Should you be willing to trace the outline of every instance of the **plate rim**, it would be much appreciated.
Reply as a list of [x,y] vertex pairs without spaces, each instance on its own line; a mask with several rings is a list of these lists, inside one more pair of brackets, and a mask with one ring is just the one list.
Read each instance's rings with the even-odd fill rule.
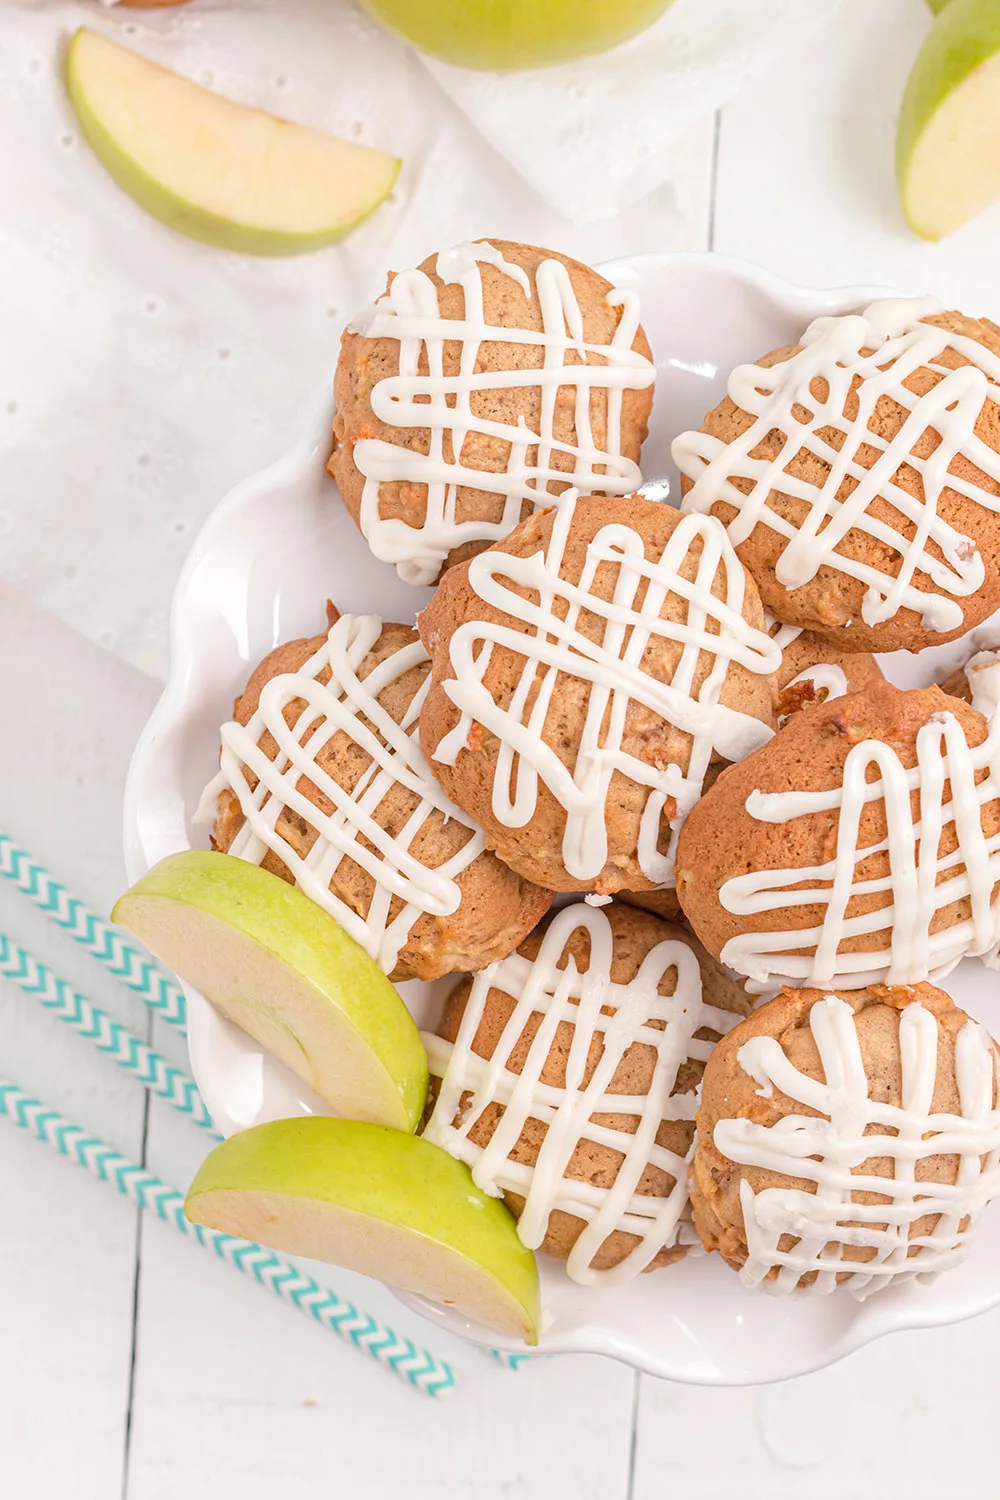
[[[332,367],[327,392],[312,405],[298,440],[270,464],[236,482],[209,512],[191,545],[174,587],[169,618],[169,667],[164,686],[136,742],[127,771],[123,804],[123,834],[126,874],[131,884],[149,868],[142,835],[146,763],[183,712],[197,665],[196,622],[189,607],[194,577],[222,528],[249,503],[300,474],[313,462],[327,439],[334,413]],[[962,1323],[1000,1305],[1000,1275],[991,1290],[972,1296],[959,1310],[911,1297],[893,1301],[871,1318],[849,1320],[839,1336],[790,1361],[778,1372],[724,1374],[714,1370],[703,1372],[671,1362],[587,1322],[575,1332],[543,1334],[539,1348],[529,1351],[515,1341],[507,1341],[411,1294],[392,1289],[397,1298],[436,1327],[482,1346],[538,1357],[566,1353],[602,1354],[648,1374],[696,1386],[753,1386],[817,1371],[892,1333]],[[792,281],[754,263],[708,251],[648,252],[605,260],[594,268],[616,280],[634,268],[649,270],[662,265],[707,267],[758,291],[784,307],[813,317],[900,292],[873,283],[816,288]]]

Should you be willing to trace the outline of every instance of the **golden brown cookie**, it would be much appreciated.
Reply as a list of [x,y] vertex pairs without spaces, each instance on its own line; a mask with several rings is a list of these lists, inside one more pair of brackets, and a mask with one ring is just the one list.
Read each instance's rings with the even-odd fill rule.
[[726,523],[740,556],[756,580],[765,608],[784,623],[798,625],[847,651],[911,649],[954,639],[1000,607],[1000,329],[990,322],[940,310],[932,300],[887,299],[859,315],[817,319],[797,346],[781,348],[731,372],[726,398],[707,415],[700,432],[682,434],[673,444],[674,457],[683,474],[684,508],[713,512]]
[[816,703],[862,691],[875,682],[882,680],[883,674],[874,656],[863,652],[848,652],[823,642],[810,632],[794,627],[775,625],[769,634],[781,645],[782,657],[776,680],[778,721],[783,722],[792,713]]
[[417,270],[390,276],[385,294],[345,332],[335,382],[337,410],[330,467],[345,503],[378,558],[394,563],[405,582],[432,584],[444,567],[466,559],[509,533],[523,517],[571,484],[588,492],[626,495],[640,483],[638,461],[651,406],[654,369],[634,293],[619,292],[591,267],[551,251],[491,238],[429,256]]
[[632,891],[622,890],[616,893],[617,899],[637,908],[654,914],[669,922],[683,922],[684,918],[675,888],[671,886],[644,891]]
[[[878,987],[842,994],[812,990],[785,990],[725,1035],[707,1062],[697,1120],[697,1143],[690,1181],[695,1225],[707,1250],[718,1250],[746,1284],[781,1291],[810,1286],[821,1293],[840,1283],[860,1297],[909,1277],[936,1273],[957,1262],[974,1217],[999,1189],[1000,1113],[997,1109],[997,1047],[942,990],[925,983],[903,988]],[[870,1156],[857,1148],[860,1137],[871,1140]]]
[[[795,714],[764,749],[726,770],[689,816],[678,841],[677,889],[686,918],[708,949],[763,990],[786,981],[854,990],[875,983],[910,983],[946,974],[962,956],[991,953],[1000,936],[1000,778],[993,780],[991,765],[1000,773],[1000,739],[977,710],[932,688],[903,691],[883,681],[860,693]],[[925,850],[918,830],[941,830]]]
[[421,743],[447,794],[485,831],[488,846],[525,877],[556,890],[650,890],[671,880],[673,832],[699,794],[711,762],[744,755],[771,736],[772,675],[780,654],[763,632],[763,616],[753,587],[717,522],[645,500],[581,497],[523,521],[507,540],[448,572],[417,624],[434,664],[432,686],[421,717]]
[[[460,985],[449,998],[437,1038],[428,1039],[431,1073],[440,1081],[426,1136],[468,1163],[479,1186],[503,1192],[526,1244],[568,1261],[569,1274],[579,1281],[620,1280],[678,1259],[685,1251],[677,1236],[686,1204],[686,1161],[692,1141],[695,1094],[712,1042],[749,1009],[746,996],[685,931],[615,902],[598,909],[579,902],[559,910],[506,961]],[[567,1092],[579,1102],[568,1110]]]
[[208,790],[219,798],[213,838],[214,847],[252,861],[293,883],[332,914],[396,981],[478,969],[512,951],[548,909],[552,894],[522,879],[485,850],[481,833],[444,796],[426,768],[415,731],[430,672],[427,657],[413,629],[369,616],[344,616],[324,635],[280,645],[256,668],[235,707],[233,722],[222,727],[221,773]]

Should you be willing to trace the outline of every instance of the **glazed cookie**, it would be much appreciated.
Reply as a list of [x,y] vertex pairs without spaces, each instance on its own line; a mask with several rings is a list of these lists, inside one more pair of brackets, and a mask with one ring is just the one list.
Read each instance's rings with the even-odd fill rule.
[[222,726],[221,772],[205,792],[204,816],[215,814],[214,847],[253,862],[294,883],[335,918],[393,979],[428,978],[479,968],[511,952],[547,910],[552,895],[517,876],[486,850],[481,832],[447,800],[426,766],[417,738],[417,722],[429,683],[429,660],[413,629],[369,616],[345,615],[336,620],[328,634],[281,645],[258,666],[234,709],[234,721]]
[[785,982],[857,990],[875,983],[906,984],[944,976],[964,955],[994,956],[1000,935],[1000,720],[989,726],[981,713],[934,687],[905,692],[882,681],[856,695],[824,703],[792,717],[767,745],[743,763],[729,767],[695,808],[681,832],[677,857],[677,890],[687,919],[709,950],[763,991]]
[[622,890],[616,893],[618,899],[637,908],[654,914],[668,921],[676,923],[683,921],[683,915],[675,887],[667,886],[645,891],[632,891]]
[[815,320],[796,347],[779,349],[731,372],[726,399],[707,416],[701,431],[682,434],[672,446],[683,477],[684,509],[718,514],[757,584],[764,604],[780,621],[801,626],[846,651],[910,649],[954,639],[1000,607],[1000,328],[950,311],[928,299],[876,301],[863,313]]
[[560,910],[512,956],[460,985],[448,1002],[438,1036],[426,1036],[432,1077],[441,1080],[425,1136],[468,1164],[479,1187],[505,1195],[525,1244],[566,1260],[568,1272],[577,1282],[607,1284],[674,1261],[685,1253],[680,1225],[687,1206],[687,1178],[697,1086],[712,1045],[749,1007],[745,996],[689,935],[654,917],[613,903],[601,909],[579,902]]
[[433,683],[420,719],[423,748],[448,795],[485,831],[487,845],[521,875],[556,890],[646,890],[671,881],[673,832],[698,796],[712,759],[738,759],[771,737],[772,678],[780,653],[763,631],[763,618],[756,592],[717,521],[637,498],[604,500],[577,497],[527,519],[503,542],[448,572],[417,624],[434,663]]
[[330,471],[375,556],[396,565],[401,579],[430,585],[445,566],[465,559],[507,535],[521,519],[570,485],[606,495],[630,495],[640,482],[638,459],[647,428],[655,373],[634,293],[617,290],[595,270],[554,252],[500,240],[481,240],[432,255],[416,270],[390,276],[386,293],[344,333],[335,386],[337,409]]
[[875,682],[883,680],[883,674],[874,656],[864,652],[849,653],[825,643],[813,634],[798,627],[775,624],[769,632],[781,649],[781,663],[776,675],[777,721],[782,724],[790,714],[810,705],[862,691]]
[[718,1250],[746,1284],[784,1293],[801,1286],[823,1294],[842,1284],[859,1299],[911,1277],[929,1278],[959,1262],[978,1214],[1000,1190],[1000,1112],[997,1108],[997,1048],[984,1030],[938,989],[924,983],[906,988],[876,988],[844,994],[790,989],[758,1009],[719,1042],[705,1068],[691,1186],[694,1220],[706,1250]]

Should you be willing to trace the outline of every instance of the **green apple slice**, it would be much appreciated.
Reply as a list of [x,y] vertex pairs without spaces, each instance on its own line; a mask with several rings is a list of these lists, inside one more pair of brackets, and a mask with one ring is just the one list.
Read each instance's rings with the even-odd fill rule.
[[411,1131],[417,1126],[425,1103],[428,1076],[426,1053],[414,1021],[386,975],[337,922],[292,885],[249,862],[221,853],[188,850],[160,861],[118,901],[111,916],[185,980],[191,983],[216,1009],[304,1079],[340,1115]]
[[903,209],[909,225],[918,233],[934,241],[953,231],[1000,197],[1000,5],[994,0],[952,0],[941,10],[918,55],[907,84],[897,131],[897,174]]
[[401,162],[387,153],[300,126],[221,97],[82,27],[72,39],[67,60],[67,90],[86,139],[115,181],[151,214],[187,236],[217,246],[253,254],[277,256],[301,253],[338,241],[376,210],[396,181]]
[[313,1116],[267,1123],[233,1136],[214,1149],[202,1164],[186,1197],[185,1212],[192,1222],[260,1243],[280,1251],[349,1268],[456,1309],[460,1314],[506,1335],[536,1344],[540,1317],[538,1272],[533,1254],[519,1241],[514,1220],[502,1202],[477,1189],[466,1166],[429,1141],[371,1124]]

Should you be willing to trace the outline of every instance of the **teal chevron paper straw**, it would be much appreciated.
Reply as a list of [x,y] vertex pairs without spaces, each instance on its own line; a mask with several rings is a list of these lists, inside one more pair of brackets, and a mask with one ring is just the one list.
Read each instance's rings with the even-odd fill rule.
[[188,1238],[215,1254],[388,1369],[425,1395],[442,1396],[457,1384],[451,1366],[376,1321],[302,1273],[296,1267],[258,1244],[190,1223],[183,1213],[184,1196],[166,1185],[160,1179],[21,1090],[17,1085],[0,1077],[0,1114],[58,1151],[63,1156],[157,1216]]
[[0,872],[127,986],[164,1020],[182,1030],[186,1023],[186,1007],[184,995],[177,983],[78,898],[73,895],[36,860],[0,830]]
[[490,1352],[495,1360],[505,1369],[516,1371],[526,1362],[534,1358],[545,1357],[530,1354],[493,1349]]
[[[0,972],[8,976],[150,1089],[204,1128],[213,1129],[213,1122],[194,1082],[65,983],[40,961],[0,932]],[[186,1018],[185,996],[175,983],[53,877],[39,862],[0,831],[0,871],[156,1012],[183,1032]],[[513,1370],[531,1356],[492,1350],[493,1357],[505,1368]],[[185,1234],[192,1228],[185,1219],[180,1227]],[[450,1367],[441,1366],[453,1380]]]
[[214,1133],[214,1123],[194,1081],[61,979],[45,964],[0,931],[0,973],[12,979],[26,993],[37,999],[47,1009],[113,1059],[119,1066],[200,1126]]

